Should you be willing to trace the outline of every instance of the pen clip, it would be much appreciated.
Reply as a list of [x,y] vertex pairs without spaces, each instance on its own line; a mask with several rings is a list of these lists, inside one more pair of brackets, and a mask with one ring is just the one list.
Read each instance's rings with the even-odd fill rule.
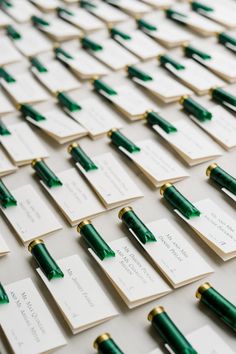
[[[61,60],[61,59],[63,60],[64,58],[69,59],[74,59],[73,56],[72,56],[66,51],[60,47],[56,47],[55,49],[54,47],[54,52],[57,59]],[[64,61],[63,62],[64,64]]]
[[31,19],[33,23],[33,25],[35,25],[36,27],[40,26],[38,27],[46,26],[50,26],[50,23],[43,19],[43,18],[33,15],[31,18]]
[[159,58],[160,63],[162,67],[169,69],[168,67],[169,65],[173,67],[174,69],[179,70],[184,70],[185,68],[185,66],[180,63],[179,63],[171,57],[168,55],[160,55]]
[[198,1],[193,1],[192,0],[191,5],[192,10],[196,12],[204,15],[205,13],[214,12],[214,9],[213,8]]
[[61,7],[57,7],[56,11],[58,16],[59,17],[63,19],[64,19],[63,14],[65,14],[69,16],[74,16],[74,13],[70,11],[66,8]]
[[127,69],[128,76],[130,76],[132,78],[136,78],[138,79],[146,82],[147,81],[152,81],[153,79],[150,75],[139,69],[134,66],[128,66]]
[[38,158],[38,159],[33,160],[31,164],[32,168],[36,171],[36,173],[43,181],[49,188],[62,186],[63,184],[53,171],[52,171],[42,159]]
[[235,107],[236,109],[236,96],[228,92],[221,88],[217,87],[215,88],[210,89],[210,92],[211,98],[226,107],[231,108],[232,105],[234,110]]
[[4,122],[0,119],[0,136],[4,136],[11,135],[11,133],[8,129]]
[[201,213],[195,206],[178,191],[175,187],[175,186],[170,183],[167,183],[162,186],[160,190],[160,194],[176,209],[185,217],[188,219],[190,219],[194,217],[199,217]]
[[95,78],[92,82],[93,86],[95,90],[96,91],[100,93],[100,91],[103,91],[105,94],[110,95],[117,95],[118,93],[111,87],[103,81],[99,79]]
[[228,48],[234,51],[235,53],[236,51],[236,38],[234,37],[233,37],[227,33],[223,32],[222,32],[218,34],[218,39],[219,43],[223,44],[226,48]]
[[92,40],[87,37],[83,37],[81,40],[81,44],[84,49],[93,51],[95,52],[103,50],[103,46],[98,43]]
[[77,230],[81,235],[87,244],[103,262],[104,259],[115,257],[115,253],[110,247],[104,240],[92,224],[90,220],[84,220],[78,225]]
[[24,117],[29,117],[36,121],[37,122],[46,120],[46,118],[33,107],[31,105],[25,104],[19,105],[19,108],[18,108]]
[[7,83],[15,83],[16,81],[13,76],[12,76],[2,67],[0,67],[0,78],[4,79]]
[[184,14],[171,9],[167,9],[165,13],[167,18],[172,20],[182,25],[186,26],[187,24],[187,20],[188,16]]
[[111,37],[111,38],[116,39],[116,37],[119,37],[123,39],[124,40],[131,40],[132,38],[131,36],[120,30],[114,27],[113,27],[109,29]]
[[193,99],[187,96],[183,96],[180,100],[180,104],[183,106],[183,110],[187,113],[194,116],[196,118],[201,122],[203,122],[208,121],[212,119],[212,113],[205,108]]
[[158,29],[157,27],[153,25],[149,22],[141,18],[136,20],[138,28],[144,31],[144,32],[147,31],[157,31]]
[[158,114],[158,113],[153,111],[149,111],[146,115],[147,124],[152,127],[156,125],[157,125],[168,134],[177,132],[178,131],[176,127]]
[[211,55],[196,48],[191,45],[184,45],[183,47],[184,53],[186,57],[191,58],[197,60],[200,58],[200,59],[207,60],[212,59]]
[[17,205],[17,202],[13,195],[10,192],[1,179],[0,180],[0,202],[3,207],[6,208]]
[[98,168],[95,164],[85,152],[77,143],[74,143],[68,146],[68,152],[72,157],[75,161],[75,162],[80,164],[84,169],[87,172],[94,170],[97,170]]
[[12,25],[8,25],[6,28],[6,32],[9,37],[14,40],[18,40],[22,38],[21,34],[17,31],[16,30]]
[[150,243],[152,242],[156,242],[156,238],[153,234],[142,221],[133,210],[131,207],[125,207],[120,210],[118,214],[119,219],[123,222],[130,232],[136,236],[142,244]]
[[130,153],[136,153],[141,151],[141,149],[135,144],[120,132],[118,129],[114,128],[109,131],[107,135],[111,140],[112,144],[119,148],[121,147],[128,151]]
[[1,282],[0,283],[0,305],[7,304],[9,303],[9,298]]
[[58,102],[66,112],[72,113],[80,111],[83,108],[78,104],[67,94],[63,92],[58,92],[57,95]]
[[61,278],[65,277],[62,271],[50,254],[47,249],[45,245],[43,240],[39,239],[36,239],[30,243],[28,247],[29,252],[31,253],[38,264],[40,268],[50,282],[53,279]]
[[34,68],[40,73],[44,73],[48,72],[48,70],[37,57],[32,57],[31,59],[30,57],[30,61],[32,65],[32,69]]

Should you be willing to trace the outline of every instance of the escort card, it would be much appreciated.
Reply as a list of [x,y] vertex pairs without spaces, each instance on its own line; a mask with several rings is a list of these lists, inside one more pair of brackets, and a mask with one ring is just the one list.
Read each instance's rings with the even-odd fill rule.
[[46,150],[38,138],[29,126],[26,123],[22,122],[21,123],[13,124],[9,126],[10,135],[4,135],[0,136],[0,141],[2,145],[7,152],[10,156],[14,163],[18,166],[20,166],[31,163],[32,160],[36,158],[44,158],[49,156]]
[[134,81],[146,89],[161,100],[166,103],[178,101],[182,96],[191,95],[193,94],[193,92],[185,86],[178,82],[176,80],[169,76],[160,72],[156,73],[151,73],[152,80],[150,81],[144,81],[134,77],[133,80]]
[[164,183],[168,181],[169,182],[179,181],[189,176],[186,170],[174,159],[170,153],[163,148],[163,147],[153,140],[149,139],[140,141],[134,143],[141,148],[141,151],[132,153],[129,153],[128,151],[121,147],[120,148],[140,169],[150,182],[156,187],[160,187]]
[[204,11],[203,9],[200,13],[200,10],[199,13],[208,18],[228,28],[232,28],[232,29],[236,27],[236,21],[235,8],[233,2],[232,4],[228,3],[224,4],[219,1],[215,1],[213,4],[211,1],[210,1],[205,0],[200,2],[207,7],[209,7],[213,10],[209,11]]
[[236,201],[236,195],[235,195],[231,192],[225,188],[222,188],[222,191],[228,195],[229,197],[235,201]]
[[74,8],[70,15],[66,12],[62,11],[60,14],[61,17],[73,25],[81,29],[85,32],[89,32],[104,29],[105,27],[104,23],[93,15],[84,9],[82,8],[77,8],[79,9]]
[[85,128],[88,132],[91,138],[95,139],[104,136],[110,129],[115,128],[119,129],[122,127],[121,120],[117,113],[108,106],[97,97],[93,96],[81,102],[82,109],[78,112],[70,112],[70,115]]
[[161,9],[165,9],[173,5],[174,4],[174,0],[143,0],[143,2],[156,8]]
[[5,255],[9,253],[10,251],[10,250],[8,246],[2,236],[0,234],[0,257]]
[[21,61],[22,59],[22,58],[21,54],[17,51],[9,38],[5,37],[2,37],[0,43],[0,54],[1,52],[0,61],[0,66],[7,65],[5,64],[10,64]]
[[1,90],[0,88],[0,115],[3,114],[5,114],[13,112],[15,109],[11,102],[9,100],[6,96]]
[[51,1],[45,0],[30,0],[33,4],[37,6],[41,11],[45,12],[49,12],[54,10],[61,5],[60,1],[56,0],[49,0]]
[[212,119],[207,121],[201,122],[193,116],[190,116],[193,121],[197,124],[205,131],[225,149],[229,150],[236,147],[236,123],[234,115],[229,112],[222,107],[218,105],[208,110],[212,113]]
[[213,74],[204,68],[199,64],[190,59],[181,59],[181,64],[185,68],[179,70],[175,68],[170,64],[167,64],[166,66],[170,72],[174,74],[178,78],[191,89],[198,94],[201,95],[207,94],[212,87],[219,87],[224,86],[223,81],[219,79]]
[[213,140],[209,139],[200,129],[196,129],[191,122],[184,119],[174,121],[174,125],[177,129],[177,131],[170,134],[166,133],[163,129],[156,125],[152,127],[172,146],[188,165],[192,166],[198,164],[208,161],[222,155],[222,151]]
[[121,205],[132,201],[138,198],[143,197],[143,193],[141,191],[132,180],[132,179],[123,168],[121,165],[111,153],[106,153],[92,157],[92,160],[98,168],[98,169],[86,172],[82,166],[78,162],[76,166],[87,180],[91,186],[96,192],[106,208],[111,207],[116,207]]
[[64,274],[64,278],[49,281],[39,267],[37,270],[40,276],[56,302],[71,330],[73,334],[75,334],[97,325],[110,319],[118,315],[117,311],[110,300],[100,286],[89,270],[78,255],[73,255],[56,261],[58,265]]
[[47,353],[52,350],[58,348],[67,344],[65,339],[35,286],[30,278],[24,279],[4,286],[9,298],[9,303],[0,306],[0,321],[2,329],[7,338],[14,353],[19,354],[25,353],[38,354]]
[[139,30],[134,30],[136,31],[128,32],[124,32],[127,33],[130,37],[130,39],[124,39],[118,35],[116,37],[115,35],[115,40],[123,46],[132,53],[142,60],[152,59],[157,57],[165,51],[163,47],[158,44]]
[[135,64],[138,62],[138,58],[133,55],[133,54],[128,52],[127,50],[123,48],[112,39],[107,39],[101,43],[102,47],[102,49],[97,51],[91,51],[91,52],[94,56],[113,70],[120,70],[126,67],[126,66]]
[[59,178],[63,185],[53,188],[49,188],[42,182],[41,182],[43,186],[52,198],[62,213],[67,219],[71,226],[75,226],[81,221],[86,218],[90,218],[95,216],[106,211],[106,210],[100,201],[86,182],[78,173],[74,168],[57,173],[57,177]]
[[133,245],[131,241],[128,238],[124,237],[107,243],[115,253],[115,257],[109,258],[102,260],[90,249],[89,250],[94,258],[101,267],[124,301],[129,308],[133,308],[158,298],[170,292],[170,288],[142,255]]
[[57,18],[53,18],[53,20],[47,26],[43,25],[37,25],[38,28],[45,33],[52,39],[60,42],[78,38],[81,37],[82,33],[79,29],[69,24],[62,20]]
[[0,82],[2,86],[14,102],[22,104],[27,103],[35,103],[44,101],[49,99],[49,95],[47,93],[41,86],[30,74],[26,73],[25,74],[21,74],[14,77],[16,81],[14,82],[7,82],[3,79],[0,79]]
[[0,13],[0,28],[3,28],[11,24],[12,22],[11,18],[6,15],[2,10]]
[[10,4],[12,5],[10,6],[4,6],[4,11],[10,16],[17,22],[21,23],[28,22],[30,21],[32,16],[35,15],[40,15],[40,13],[37,9],[36,7],[35,7],[27,1],[11,0]]
[[57,55],[60,59],[62,61],[67,65],[70,67],[70,68],[79,78],[84,79],[88,79],[93,78],[97,76],[101,76],[106,75],[110,72],[108,68],[101,63],[86,52],[80,49],[79,54],[72,54],[73,58],[73,59],[65,57],[65,56],[58,54]]
[[16,171],[17,169],[17,167],[13,165],[9,159],[7,157],[4,152],[0,149],[0,177],[7,175]]
[[79,124],[72,119],[60,109],[55,106],[55,107],[49,111],[41,114],[47,119],[37,121],[27,116],[27,120],[44,131],[47,134],[56,141],[61,144],[63,144],[84,136],[87,135],[87,131]]
[[[52,48],[52,44],[47,37],[46,37],[34,28],[32,27],[27,27],[27,31],[26,29],[19,28],[20,32],[21,38],[14,40],[14,44],[17,48],[24,56],[28,57],[32,57],[37,55],[51,50]],[[18,27],[15,28],[18,29]]]
[[124,11],[134,16],[143,15],[153,10],[152,9],[152,8],[146,4],[142,3],[139,1],[135,0],[131,0],[127,2],[126,0],[119,0],[117,1],[111,0],[110,3],[113,3],[123,11]]
[[46,67],[47,71],[46,72],[42,72],[38,71],[35,67],[31,67],[31,70],[37,79],[53,94],[63,91],[68,91],[78,89],[81,85],[79,81],[60,63],[56,61],[51,61],[53,62],[47,63]]
[[107,4],[99,2],[100,1],[94,1],[95,6],[90,8],[89,7],[89,11],[102,20],[107,24],[111,23],[113,24],[125,21],[129,19],[129,17],[124,13],[116,8],[113,7]]
[[28,184],[11,191],[13,195],[17,202],[17,206],[12,206],[5,208],[1,207],[2,211],[16,232],[19,236],[22,242],[25,243],[37,238],[47,235],[58,230],[62,229],[62,227],[54,215],[31,185]]
[[157,242],[154,242],[143,244],[136,238],[163,274],[171,284],[175,288],[194,282],[213,272],[213,270],[209,265],[195,250],[175,227],[166,219],[162,219],[146,224],[146,225],[155,237]]
[[205,199],[198,202],[195,202],[194,205],[202,214],[198,217],[190,219],[185,218],[181,213],[176,210],[175,211],[201,238],[220,258],[226,261],[236,256],[236,222],[215,203],[209,199]]

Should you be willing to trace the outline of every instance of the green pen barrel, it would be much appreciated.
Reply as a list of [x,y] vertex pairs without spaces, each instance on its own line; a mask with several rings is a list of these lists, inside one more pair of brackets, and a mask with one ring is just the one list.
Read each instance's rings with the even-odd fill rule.
[[216,164],[214,163],[209,166],[206,171],[207,176],[214,181],[219,185],[224,188],[225,188],[235,195],[236,195],[236,178],[235,178],[229,174]]
[[69,145],[68,150],[74,160],[80,164],[87,172],[89,171],[98,169],[98,168],[90,158],[82,149],[77,143],[72,143],[74,144]]
[[101,335],[95,340],[94,345],[94,347],[97,351],[100,354],[124,354],[124,353],[118,346],[108,333],[106,333]]
[[132,153],[141,151],[141,149],[130,140],[126,137],[117,129],[113,129],[108,132],[108,136],[111,140],[114,145],[118,147],[122,147],[128,151],[128,152]]

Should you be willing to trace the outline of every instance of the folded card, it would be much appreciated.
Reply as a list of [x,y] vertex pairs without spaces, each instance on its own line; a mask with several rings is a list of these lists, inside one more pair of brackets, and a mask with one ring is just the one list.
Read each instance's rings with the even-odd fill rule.
[[130,1],[122,0],[115,1],[113,0],[109,0],[108,3],[111,2],[109,3],[113,4],[122,10],[134,16],[143,15],[151,11],[152,9],[151,7],[146,4],[139,2],[141,1],[133,0],[128,0]]
[[74,334],[78,333],[113,318],[118,315],[117,311],[108,297],[102,289],[92,274],[83,262],[78,255],[73,255],[56,261],[58,265],[64,274],[63,278],[52,281],[49,281],[40,268],[36,269],[50,292],[57,304],[72,332]]
[[6,15],[2,10],[0,13],[0,28],[3,28],[11,24],[12,22],[11,18]]
[[13,165],[9,159],[7,157],[4,152],[0,149],[0,177],[7,175],[11,173],[16,172],[17,168],[17,167]]
[[5,255],[9,253],[10,251],[10,250],[8,246],[2,236],[0,234],[0,257]]
[[164,9],[169,7],[173,5],[174,4],[174,0],[143,0],[143,2],[148,4],[149,5],[154,6],[156,8],[160,9],[164,8]]
[[56,8],[60,6],[60,4],[61,4],[59,0],[49,0],[51,1],[45,0],[30,0],[33,4],[37,6],[41,11],[47,12],[55,10]]
[[21,55],[14,46],[11,41],[11,40],[6,37],[2,37],[0,43],[0,51],[1,55],[0,60],[0,66],[7,65],[5,64],[10,64],[21,61],[22,60],[22,56]]
[[37,24],[37,27],[51,38],[60,42],[61,41],[65,41],[78,38],[81,37],[82,33],[79,29],[69,24],[62,20],[57,18],[53,18],[53,20],[48,23],[46,24],[48,25],[43,25]]
[[7,97],[1,90],[0,88],[0,114],[7,114],[12,112],[16,109],[14,107]]
[[20,23],[28,22],[30,21],[32,16],[35,15],[40,14],[40,13],[35,6],[33,6],[30,2],[26,1],[11,0],[10,4],[12,5],[8,6],[4,6],[4,11],[16,21]]
[[95,1],[92,3],[96,6],[92,6],[88,8],[88,12],[89,11],[102,20],[106,23],[108,24],[113,23],[117,23],[122,22],[128,20],[129,17],[123,12],[105,3],[103,3],[99,1]]
[[48,353],[54,349],[58,348],[67,344],[65,339],[57,325],[53,317],[38,291],[30,278],[25,279],[3,286],[9,299],[9,303],[0,305],[0,323],[3,331],[14,353],[17,354],[25,353],[38,354]]
[[56,231],[63,228],[46,204],[32,186],[28,184],[11,191],[17,203],[16,205],[13,205],[6,208],[1,207],[1,209],[4,214],[9,222],[15,230],[18,235],[23,243],[25,243],[37,238],[41,237]]
[[107,243],[115,253],[115,257],[113,257],[102,260],[90,249],[89,250],[94,258],[101,267],[124,301],[129,308],[132,308],[143,304],[158,298],[170,292],[170,288],[136,248],[133,245],[131,241],[128,238],[124,237]]

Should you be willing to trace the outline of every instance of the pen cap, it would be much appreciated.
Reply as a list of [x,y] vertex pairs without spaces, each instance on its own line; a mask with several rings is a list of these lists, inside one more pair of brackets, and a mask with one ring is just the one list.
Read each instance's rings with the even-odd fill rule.
[[36,57],[32,57],[31,59],[30,57],[30,61],[33,67],[37,69],[38,72],[43,73],[48,72],[47,68],[43,65],[41,61]]
[[119,37],[120,37],[125,40],[131,40],[132,38],[131,36],[120,30],[114,27],[113,26],[110,30],[110,33],[112,38]]
[[33,107],[31,105],[25,104],[21,104],[19,108],[20,111],[24,117],[29,117],[38,122],[41,121],[46,120],[46,118]]
[[236,195],[236,179],[225,171],[215,163],[214,163],[209,166],[208,167],[206,171],[207,176],[214,181],[219,185],[224,188],[225,188],[235,195]]
[[11,135],[11,134],[4,122],[0,119],[0,135],[2,136]]
[[0,305],[9,303],[9,299],[7,294],[1,282],[0,283]]
[[204,60],[211,59],[211,55],[202,51],[197,48],[196,48],[191,45],[184,45],[184,48],[183,46],[185,56],[189,58],[193,58],[193,60],[195,56],[199,57]]
[[86,172],[93,170],[97,170],[98,168],[90,158],[84,151],[77,143],[71,143],[68,148],[68,152],[71,154],[72,158],[84,168]]
[[31,19],[34,25],[37,26],[50,26],[50,23],[43,19],[43,18],[36,16],[32,16]]
[[103,81],[99,79],[95,78],[92,83],[93,83],[93,85],[94,89],[98,92],[102,91],[109,95],[117,95],[117,92],[111,87]]
[[219,43],[220,43],[227,46],[228,45],[226,44],[231,45],[236,47],[236,38],[232,36],[225,32],[221,32],[220,34],[219,32],[218,39]]
[[47,249],[45,245],[43,240],[39,239],[36,239],[30,243],[28,247],[29,252],[31,253],[37,262],[40,268],[45,275],[49,281],[53,279],[59,278],[63,278],[65,276],[64,275],[60,268],[50,254]]
[[56,47],[55,49],[54,47],[54,52],[57,58],[61,56],[63,56],[68,59],[74,59],[73,56],[72,56],[66,51],[62,48],[60,47]]
[[79,5],[79,6],[88,10],[89,12],[89,10],[97,7],[96,5],[91,2],[87,0],[80,0]]
[[184,70],[185,68],[183,64],[179,63],[174,59],[168,55],[161,55],[160,54],[159,59],[161,66],[166,67],[168,64],[175,68],[177,70]]
[[8,25],[6,28],[7,35],[13,39],[13,40],[17,40],[21,39],[21,35],[12,25]]
[[184,26],[187,25],[186,18],[187,20],[187,16],[184,14],[180,12],[178,12],[170,8],[165,11],[166,15],[167,18],[172,20]]
[[160,191],[161,195],[163,195],[166,200],[184,216],[188,219],[200,216],[200,211],[182,195],[172,184],[168,183],[166,183],[161,187]]
[[54,187],[62,186],[62,182],[60,180],[54,173],[47,165],[42,159],[38,158],[38,159],[33,160],[31,164],[32,168],[36,171],[37,174],[49,188]]
[[153,79],[150,75],[139,69],[134,66],[128,66],[127,69],[128,74],[131,78],[135,78],[134,77],[146,82],[147,81],[152,81]]
[[15,83],[16,81],[13,76],[12,76],[2,67],[0,67],[0,78],[4,79],[7,83]]
[[187,340],[174,323],[165,311],[165,309],[161,306],[160,306],[153,309],[148,315],[148,319],[156,330],[164,342],[170,346],[174,353],[179,354],[197,354],[196,350],[192,346]]
[[214,10],[214,9],[208,6],[203,3],[202,3],[199,1],[192,1],[191,4],[192,10],[193,10],[200,13],[209,12],[213,12]]
[[122,134],[119,130],[114,128],[115,129],[111,129],[108,133],[108,136],[111,140],[112,143],[119,148],[120,147],[122,147],[129,152],[132,153],[141,151],[141,149],[130,140]]
[[70,111],[71,112],[76,112],[81,110],[81,106],[76,103],[69,95],[63,92],[58,92],[57,95],[58,102],[62,107],[63,108]]
[[81,235],[86,242],[88,246],[92,248],[93,250],[101,260],[103,260],[107,258],[115,257],[115,253],[103,239],[99,233],[97,231],[92,224],[90,220],[84,220],[78,225],[77,230]]
[[144,244],[151,242],[155,242],[156,240],[155,236],[152,233],[140,219],[136,214],[131,207],[125,207],[120,210],[118,216],[127,227],[129,229],[133,231],[133,232],[140,241]]
[[86,49],[91,50],[96,52],[99,51],[103,50],[103,46],[98,43],[86,37],[85,37],[81,39],[81,43],[83,48]]
[[210,92],[212,99],[224,105],[225,102],[235,107],[236,107],[236,96],[228,92],[221,88],[212,88],[210,91]]
[[192,115],[200,121],[202,122],[206,121],[211,120],[212,116],[212,113],[205,108],[193,99],[187,96],[183,96],[180,100],[180,104],[182,105],[185,112],[191,115]]
[[105,333],[101,335],[94,341],[94,347],[98,352],[100,354],[124,354],[120,349],[115,342],[108,333]]
[[6,208],[17,205],[17,202],[13,195],[10,192],[1,179],[0,180],[0,202],[3,207]]
[[152,127],[156,125],[157,125],[167,133],[172,133],[177,132],[177,128],[172,124],[162,117],[157,113],[153,111],[149,111],[151,112],[147,112],[146,118],[147,122],[148,125]]
[[199,287],[196,293],[196,297],[204,304],[209,308],[227,325],[234,330],[236,330],[236,306],[234,305],[230,302],[218,292],[207,282],[206,282]]
[[157,27],[153,25],[149,22],[143,19],[138,19],[136,20],[138,28],[141,28],[139,29],[146,31],[144,30],[151,31],[157,31],[158,29]]

